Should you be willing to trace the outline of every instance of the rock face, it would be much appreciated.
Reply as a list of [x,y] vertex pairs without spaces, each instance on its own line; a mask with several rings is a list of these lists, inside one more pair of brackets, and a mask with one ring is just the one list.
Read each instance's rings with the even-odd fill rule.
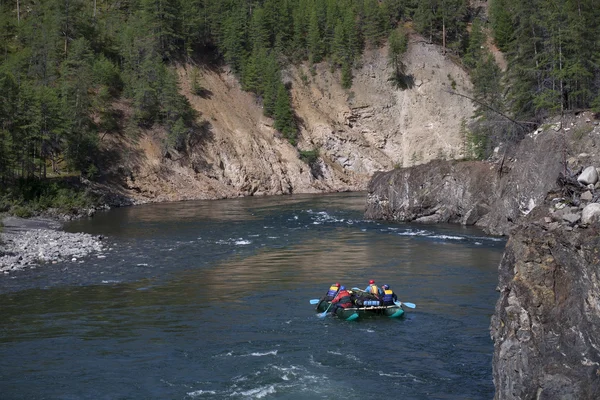
[[491,324],[491,333],[495,344],[493,373],[497,399],[595,399],[600,397],[600,252],[600,224],[596,223],[586,228],[572,228],[569,222],[561,218],[557,221],[547,209],[553,206],[548,203],[535,209],[510,236],[500,267],[499,286],[500,295]]
[[[565,171],[565,164],[571,172],[593,162],[594,158],[600,160],[600,155],[591,155],[585,151],[600,147],[600,126],[591,123],[590,114],[580,114],[562,125],[570,125],[569,130],[555,131],[553,124],[548,124],[525,137],[516,148],[508,150],[502,160],[500,156],[495,162],[470,162],[438,161],[412,168],[399,169],[375,174],[369,184],[365,216],[369,218],[403,221],[432,222],[453,222],[481,227],[490,234],[507,235],[516,227],[520,219],[543,202],[549,190],[555,186],[559,174]],[[580,137],[582,130],[589,134]]]
[[407,169],[398,169],[388,172],[375,174],[370,183],[365,218],[431,223],[446,222],[473,225],[489,212],[494,200],[494,190],[496,182],[496,175],[490,165],[482,162],[458,162],[437,161]]
[[453,222],[478,225],[492,233],[510,235],[499,270],[499,297],[491,324],[491,334],[494,341],[493,374],[497,399],[600,399],[600,189],[596,169],[600,164],[600,126],[590,113],[583,113],[562,121],[553,121],[528,135],[514,151],[508,152],[503,162],[438,162],[376,174],[370,182],[366,212],[368,218],[404,221],[437,222]]
[[[395,90],[387,80],[391,72],[388,65],[386,47],[366,51],[354,76],[353,86],[349,91],[341,88],[339,71],[332,72],[327,64],[291,68],[284,72],[284,79],[290,88],[291,98],[299,128],[298,149],[318,151],[318,159],[310,165],[300,159],[298,150],[276,132],[271,119],[263,116],[261,101],[252,94],[242,91],[236,77],[225,69],[199,67],[193,73],[190,65],[178,68],[182,92],[198,112],[202,128],[191,140],[186,155],[171,151],[167,155],[161,144],[165,134],[160,129],[144,130],[133,136],[105,135],[103,143],[111,154],[121,155],[118,162],[111,161],[106,167],[118,165],[112,173],[117,178],[108,190],[136,203],[161,201],[234,197],[242,196],[365,190],[370,177],[375,171],[390,169],[395,165],[407,166],[419,164],[438,158],[451,159],[462,157],[463,138],[460,132],[461,121],[469,118],[474,110],[469,100],[447,93],[452,86],[459,92],[469,92],[471,85],[467,73],[443,54],[438,46],[422,43],[420,38],[414,36],[404,59],[416,85],[405,91]],[[202,90],[199,95],[192,92],[191,78],[199,73]],[[122,123],[124,127],[131,113],[126,104],[118,104],[114,106],[124,116]]]

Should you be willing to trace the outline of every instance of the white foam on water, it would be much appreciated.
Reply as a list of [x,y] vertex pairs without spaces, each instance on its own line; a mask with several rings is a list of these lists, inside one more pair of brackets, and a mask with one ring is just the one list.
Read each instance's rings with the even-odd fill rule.
[[102,283],[105,284],[121,283],[121,281],[117,280],[102,280]]
[[267,385],[269,386],[260,387],[241,392],[239,393],[235,392],[231,395],[235,395],[240,394],[244,396],[250,396],[254,398],[262,398],[270,394],[272,394],[276,393],[276,389],[275,389],[274,385]]
[[432,232],[431,232],[424,230],[412,231],[414,230],[409,230],[405,231],[396,233],[401,236],[426,236],[431,235]]
[[344,354],[345,358],[349,359],[356,362],[361,362],[360,358],[357,357],[357,356],[350,354]]
[[249,379],[245,376],[242,376],[240,375],[233,378],[232,381],[237,383],[238,382],[243,382],[248,380]]
[[414,378],[414,376],[410,374],[405,374],[398,372],[388,372],[388,373],[381,371],[376,372],[381,376],[399,378]]
[[471,239],[480,240],[497,242],[505,241],[507,239],[495,237],[474,237]]
[[323,364],[315,360],[313,355],[311,353],[309,360],[311,364],[319,366],[322,366]]
[[272,366],[274,369],[283,373],[281,377],[282,380],[286,381],[290,381],[291,377],[294,378],[298,375],[298,371],[297,373],[298,368],[294,366],[289,367],[289,368],[277,366]]
[[463,240],[465,239],[464,237],[445,235],[429,235],[428,237],[436,239],[449,240]]
[[333,351],[328,350],[327,353],[329,354],[338,355],[342,355],[342,353],[341,352]]
[[197,390],[195,391],[186,393],[188,394],[186,395],[193,397],[197,397],[203,395],[215,395],[216,393],[215,391],[209,390]]
[[137,264],[135,265],[137,266],[148,266],[148,263],[139,263]]
[[253,356],[258,357],[270,355],[277,355],[278,351],[279,350],[271,350],[273,351],[263,352],[264,353],[258,352],[254,352],[243,356]]
[[238,240],[234,242],[236,243],[234,244],[239,245],[247,245],[253,243],[249,240]]

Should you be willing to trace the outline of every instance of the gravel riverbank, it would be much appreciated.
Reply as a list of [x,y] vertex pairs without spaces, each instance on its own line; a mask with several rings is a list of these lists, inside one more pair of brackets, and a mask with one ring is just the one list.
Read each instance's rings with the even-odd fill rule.
[[46,219],[25,219],[14,217],[3,218],[4,229],[0,235],[0,273],[7,274],[14,271],[46,263],[54,263],[66,260],[77,261],[93,253],[102,253],[104,249],[102,237],[81,233],[68,233],[61,230],[62,226],[59,222]]

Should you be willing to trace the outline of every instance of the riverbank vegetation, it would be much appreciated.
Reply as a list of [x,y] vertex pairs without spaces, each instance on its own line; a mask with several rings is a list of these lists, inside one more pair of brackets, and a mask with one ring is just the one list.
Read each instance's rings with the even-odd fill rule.
[[[103,176],[100,140],[108,135],[134,134],[138,129],[161,125],[166,132],[163,145],[165,155],[171,148],[184,153],[191,138],[202,129],[202,121],[181,93],[174,65],[208,63],[213,67],[226,63],[245,89],[262,104],[265,115],[274,119],[274,127],[295,146],[299,127],[291,104],[288,82],[282,72],[290,64],[327,62],[338,73],[340,86],[352,87],[352,72],[365,48],[391,43],[389,57],[393,72],[389,82],[402,91],[413,85],[401,59],[412,33],[419,33],[425,40],[439,44],[444,52],[470,70],[474,85],[473,93],[458,93],[472,98],[477,105],[476,124],[470,127],[478,155],[485,156],[499,142],[518,139],[527,129],[552,113],[600,106],[600,88],[598,8],[592,0],[525,1],[519,0],[490,0],[490,25],[482,8],[467,0],[148,0],[107,1],[20,0],[0,2],[0,180],[5,205],[35,202],[45,206],[47,197],[82,199],[83,194],[65,196],[61,189],[50,189],[61,176],[76,174],[93,181]],[[509,68],[504,72],[496,64],[488,36],[507,56]],[[193,92],[202,96],[201,82],[194,77]],[[132,110],[124,119],[122,105]],[[53,178],[53,184],[39,183]]]

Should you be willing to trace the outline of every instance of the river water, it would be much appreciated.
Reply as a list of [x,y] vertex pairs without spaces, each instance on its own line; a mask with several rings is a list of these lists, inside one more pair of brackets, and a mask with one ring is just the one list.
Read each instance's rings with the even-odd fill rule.
[[[492,399],[494,391],[491,368],[493,345],[488,332],[496,298],[497,268],[506,241],[485,235],[477,230],[445,225],[428,226],[364,221],[365,192],[328,195],[303,195],[155,204],[111,210],[66,226],[66,230],[106,235],[107,252],[80,262],[67,262],[0,276],[0,399],[361,399],[375,395],[399,399]],[[332,282],[364,288],[370,278],[392,286],[400,300],[417,304],[400,319],[373,318],[347,322],[330,316],[320,319],[308,300],[322,296]]]

